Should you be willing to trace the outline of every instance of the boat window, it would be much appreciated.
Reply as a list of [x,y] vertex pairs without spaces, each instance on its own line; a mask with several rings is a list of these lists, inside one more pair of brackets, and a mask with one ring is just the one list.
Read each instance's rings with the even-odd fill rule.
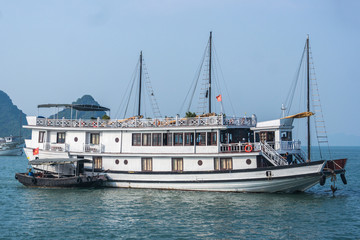
[[151,134],[149,133],[143,133],[142,136],[142,146],[151,146]]
[[172,146],[172,133],[165,133],[167,134],[163,134],[163,145],[166,146]]
[[179,145],[177,146],[181,145],[182,147],[183,143],[183,133],[174,133],[174,145]]
[[281,140],[284,141],[291,141],[292,139],[292,132],[290,131],[283,131],[285,132],[281,132]]
[[183,171],[183,159],[181,158],[173,158],[172,161],[172,171]]
[[57,143],[65,143],[65,132],[58,132],[57,135]]
[[153,133],[152,136],[152,145],[155,146],[161,146],[161,133]]
[[142,161],[142,171],[152,171],[152,158],[143,158],[141,159]]
[[97,145],[101,144],[100,143],[100,134],[98,133],[90,133],[90,144]]
[[232,170],[232,158],[214,158],[214,170]]
[[194,145],[194,133],[185,133],[185,145]]
[[255,135],[255,142],[260,142],[260,136],[258,132],[256,132]]
[[38,141],[39,143],[43,143],[44,141],[45,131],[40,131],[39,133],[39,137]]
[[207,141],[207,145],[217,145],[217,133],[215,132],[208,132],[207,135],[207,139],[208,137]]
[[94,169],[102,169],[102,157],[93,157],[94,165]]
[[274,142],[275,140],[275,132],[273,131],[262,131],[264,132],[260,132],[260,141],[263,142]]
[[196,145],[206,145],[206,133],[204,132],[200,132],[202,133],[196,133]]
[[140,146],[141,144],[141,134],[139,133],[133,133],[132,136],[132,146]]

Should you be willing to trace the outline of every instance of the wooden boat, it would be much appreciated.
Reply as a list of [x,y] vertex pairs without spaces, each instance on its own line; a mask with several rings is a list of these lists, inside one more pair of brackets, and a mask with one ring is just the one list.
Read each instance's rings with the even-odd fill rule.
[[89,176],[84,175],[82,176],[74,176],[58,177],[52,174],[35,174],[31,176],[27,173],[16,173],[15,178],[21,183],[26,186],[33,187],[53,187],[64,188],[71,187],[69,188],[78,187],[99,187],[103,185],[103,182],[107,180],[103,175]]
[[[94,174],[89,174],[87,175],[83,173],[83,166],[84,162],[90,162],[86,159],[63,159],[59,158],[57,159],[38,159],[31,161],[31,164],[34,168],[34,173],[31,168],[28,172],[24,173],[16,173],[15,178],[21,183],[26,186],[35,187],[57,187],[61,188],[74,187],[98,187],[102,186],[107,179],[104,175]],[[45,169],[49,167],[52,169],[57,169],[56,172],[47,170]],[[60,171],[64,169],[67,169],[67,171]]]

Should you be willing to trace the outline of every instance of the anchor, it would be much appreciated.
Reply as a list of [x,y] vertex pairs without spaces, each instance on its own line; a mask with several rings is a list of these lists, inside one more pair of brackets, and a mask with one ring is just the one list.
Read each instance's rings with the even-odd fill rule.
[[331,182],[333,182],[333,185],[330,186],[331,189],[333,194],[333,198],[335,195],[336,190],[337,192],[337,187],[335,186],[336,180],[336,175],[337,174],[333,173],[331,178]]

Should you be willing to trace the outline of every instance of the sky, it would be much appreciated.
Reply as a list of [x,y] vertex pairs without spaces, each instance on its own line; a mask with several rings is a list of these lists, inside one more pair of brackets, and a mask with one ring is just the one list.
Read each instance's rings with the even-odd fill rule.
[[143,51],[145,62],[161,113],[167,116],[175,116],[179,111],[195,75],[209,37],[209,31],[213,31],[213,40],[221,70],[221,80],[228,91],[222,93],[225,109],[232,109],[228,115],[241,116],[255,114],[260,122],[280,118],[282,104],[285,100],[299,64],[307,34],[309,34],[311,47],[325,120],[330,139],[337,144],[360,145],[359,103],[360,75],[359,59],[360,25],[360,1],[302,0],[230,0],[216,1],[212,0],[182,1],[139,0],[105,1],[85,0],[67,1],[63,0],[11,1],[0,0],[0,89],[6,92],[17,106],[29,115],[38,115],[37,105],[47,103],[70,103],[85,94],[90,94],[102,105],[110,108],[113,116],[125,101],[125,96],[141,51]]

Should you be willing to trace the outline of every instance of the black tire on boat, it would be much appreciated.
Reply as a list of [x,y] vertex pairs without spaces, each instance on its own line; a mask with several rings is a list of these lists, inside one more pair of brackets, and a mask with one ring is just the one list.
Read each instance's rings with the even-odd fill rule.
[[340,173],[341,179],[344,185],[345,184],[346,185],[347,184],[347,180],[344,173],[342,173],[341,175]]
[[82,183],[82,178],[79,176],[77,179],[77,183]]
[[87,176],[87,181],[90,182],[92,178],[89,176]]
[[326,181],[326,176],[324,175],[322,175],[320,179],[320,185],[323,186],[324,186],[324,185]]
[[15,175],[15,179],[18,179],[17,175]]
[[37,179],[34,177],[33,176],[32,180],[31,180],[34,185],[38,184],[37,183]]
[[99,186],[102,186],[104,181],[102,179],[98,179],[97,182]]

